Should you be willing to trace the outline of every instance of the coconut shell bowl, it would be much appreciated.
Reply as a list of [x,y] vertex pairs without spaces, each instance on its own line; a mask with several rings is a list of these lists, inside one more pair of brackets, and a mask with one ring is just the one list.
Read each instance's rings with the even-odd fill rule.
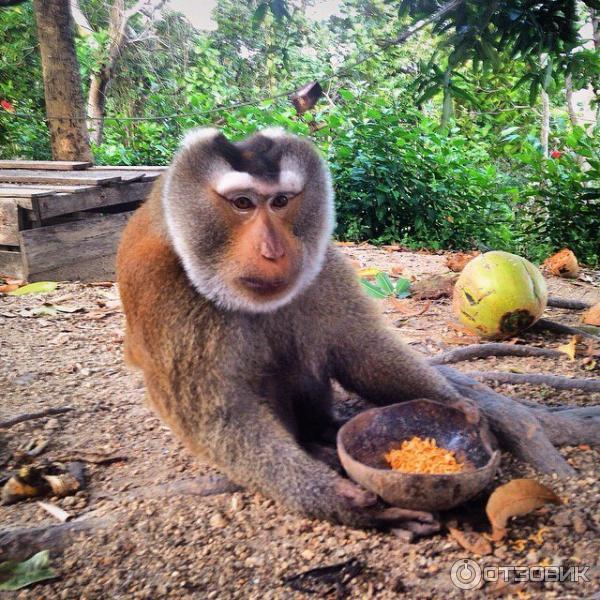
[[[357,415],[340,428],[337,438],[337,448],[341,462],[349,477],[365,488],[374,492],[391,505],[414,510],[431,511],[446,510],[454,507],[477,495],[492,481],[500,462],[500,452],[491,447],[489,441],[490,437],[486,424],[470,424],[462,411],[434,401],[421,399],[367,410]],[[462,471],[448,474],[406,473],[391,469],[385,457],[386,452],[399,447],[404,440],[409,440],[415,436],[434,439],[438,447],[454,451],[457,460],[465,465]]]

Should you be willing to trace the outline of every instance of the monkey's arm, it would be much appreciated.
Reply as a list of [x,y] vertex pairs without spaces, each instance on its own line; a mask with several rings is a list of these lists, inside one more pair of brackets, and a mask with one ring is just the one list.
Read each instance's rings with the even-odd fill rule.
[[[323,463],[311,457],[299,444],[273,412],[266,399],[252,393],[239,383],[230,387],[221,380],[219,398],[203,398],[201,390],[196,389],[194,402],[201,416],[197,420],[188,414],[185,425],[180,422],[184,415],[171,414],[169,419],[175,430],[187,438],[191,447],[195,445],[210,462],[221,470],[233,481],[249,489],[258,491],[293,510],[307,516],[357,526],[403,525],[418,532],[436,529],[436,522],[429,513],[396,509],[384,509],[377,501],[376,495],[363,489],[339,475]],[[202,388],[216,390],[208,381],[204,381]]]
[[367,297],[360,288],[355,273],[340,255],[330,257],[330,264],[324,274],[327,279],[332,271],[338,274],[336,285],[340,287],[340,280],[346,292],[346,301],[332,321],[333,326],[329,352],[332,357],[334,378],[347,389],[354,391],[372,403],[383,405],[418,398],[427,398],[456,405],[467,412],[470,420],[475,421],[479,418],[477,407],[460,395],[450,383],[419,354],[402,342],[398,334],[385,325],[373,300]]

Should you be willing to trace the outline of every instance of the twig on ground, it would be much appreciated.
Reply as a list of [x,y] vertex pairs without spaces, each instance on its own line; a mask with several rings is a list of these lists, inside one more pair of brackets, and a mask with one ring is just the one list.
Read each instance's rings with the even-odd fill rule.
[[580,390],[588,392],[600,392],[600,381],[596,380],[579,378],[574,378],[536,373],[520,373],[481,371],[468,372],[467,375],[476,379],[496,381],[501,383],[520,384],[544,385],[561,390]]
[[503,447],[542,472],[554,472],[563,476],[571,476],[576,473],[554,446],[565,444],[575,445],[583,443],[600,444],[600,406],[598,411],[579,411],[574,408],[567,411],[553,411],[541,406],[535,407],[530,403],[524,404],[496,392],[487,386],[450,367],[440,365],[436,367],[454,386],[463,395],[477,404],[488,419],[493,431],[497,434]]
[[519,356],[534,357],[557,358],[564,358],[565,354],[559,350],[542,348],[522,345],[516,345],[504,343],[487,343],[483,344],[474,344],[439,354],[430,358],[429,362],[434,365],[455,363],[476,358],[486,358],[492,356]]
[[547,306],[556,308],[560,308],[574,310],[584,310],[591,307],[593,305],[584,301],[576,300],[572,300],[563,298],[553,297],[549,297],[547,302]]
[[63,414],[74,409],[70,407],[57,407],[55,408],[49,408],[38,412],[30,413],[24,413],[0,422],[0,429],[7,428],[19,423],[52,415]]
[[28,528],[17,528],[0,531],[0,546],[3,550],[2,560],[22,560],[28,557],[33,553],[47,549],[59,551],[66,547],[75,535],[82,533],[92,534],[100,530],[108,528],[115,524],[115,519],[90,517],[69,521],[63,524]]
[[528,331],[549,331],[554,333],[574,335],[579,335],[593,339],[599,340],[600,336],[589,332],[582,328],[573,327],[559,323],[546,319],[539,319]]

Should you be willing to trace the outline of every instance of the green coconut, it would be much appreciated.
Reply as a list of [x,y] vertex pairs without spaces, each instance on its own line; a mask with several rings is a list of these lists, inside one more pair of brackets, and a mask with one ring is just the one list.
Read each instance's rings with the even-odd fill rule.
[[461,323],[468,329],[481,337],[498,338],[510,337],[533,325],[542,315],[546,307],[548,295],[545,281],[539,269],[522,257],[502,251],[491,251],[475,258],[466,265],[455,285],[453,297],[453,308]]

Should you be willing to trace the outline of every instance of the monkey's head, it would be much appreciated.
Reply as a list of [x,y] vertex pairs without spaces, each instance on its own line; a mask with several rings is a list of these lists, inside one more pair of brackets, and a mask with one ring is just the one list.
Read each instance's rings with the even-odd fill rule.
[[241,142],[231,142],[216,129],[199,129],[188,133],[166,176],[162,201],[169,236],[191,282],[200,293],[225,309],[258,313],[272,311],[288,303],[312,282],[321,269],[334,222],[333,193],[328,169],[310,142],[276,129],[266,129]]

